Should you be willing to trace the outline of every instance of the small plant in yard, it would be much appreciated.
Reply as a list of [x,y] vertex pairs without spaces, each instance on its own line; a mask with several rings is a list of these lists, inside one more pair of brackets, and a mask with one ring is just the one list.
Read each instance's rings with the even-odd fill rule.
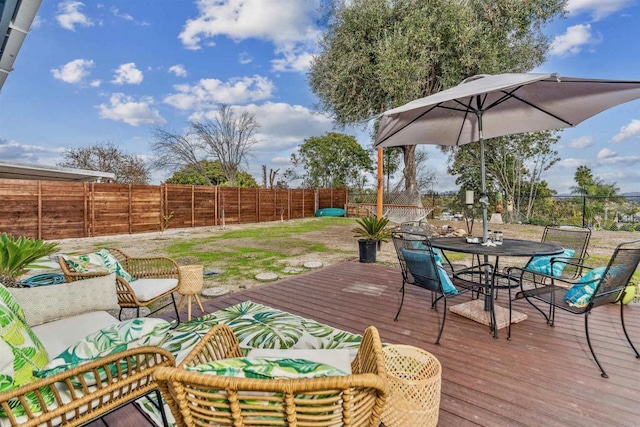
[[161,233],[165,231],[168,227],[168,222],[172,219],[174,215],[174,211],[172,211],[168,214],[163,214],[160,223],[160,231]]
[[9,236],[5,233],[0,234],[0,283],[10,287],[21,287],[20,281],[16,278],[27,271],[26,267],[38,259],[47,256],[54,254],[58,248],[58,243],[53,242],[49,243],[35,239],[22,237],[16,238]]
[[388,227],[389,219],[384,217],[378,218],[375,216],[370,216],[366,217],[363,217],[356,220],[359,226],[351,230],[355,236],[366,240],[370,240],[387,242],[391,235],[391,231]]

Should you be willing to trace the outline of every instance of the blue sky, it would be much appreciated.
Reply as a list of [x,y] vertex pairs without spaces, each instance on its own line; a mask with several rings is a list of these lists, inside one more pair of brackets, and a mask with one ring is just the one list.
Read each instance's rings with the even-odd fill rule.
[[[6,161],[55,165],[65,147],[80,147],[110,140],[128,153],[150,158],[151,129],[159,125],[181,133],[190,120],[206,118],[222,103],[254,113],[261,125],[255,152],[246,168],[260,181],[261,165],[284,171],[289,165],[290,155],[305,139],[335,130],[329,117],[314,112],[315,97],[309,90],[305,73],[320,36],[317,20],[319,0],[156,0],[70,1],[44,0],[38,14],[0,95],[0,158]],[[546,63],[534,71],[577,77],[640,80],[640,2],[636,0],[568,0],[568,16],[545,29],[554,42]],[[640,156],[637,147],[640,137],[640,100],[611,109],[563,133],[557,148],[563,160],[545,173],[551,187],[562,193],[569,191],[577,165],[586,165],[605,182],[616,182],[623,192],[640,190]],[[431,155],[429,165],[439,173],[438,189],[455,190],[454,178],[446,174],[446,158],[434,147],[426,147]],[[358,132],[358,139],[366,148],[372,145],[367,132]],[[155,184],[168,176],[167,171],[154,173]]]

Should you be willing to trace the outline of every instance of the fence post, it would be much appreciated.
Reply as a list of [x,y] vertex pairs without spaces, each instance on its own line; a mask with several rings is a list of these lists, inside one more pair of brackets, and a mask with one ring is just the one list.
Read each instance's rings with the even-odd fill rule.
[[128,222],[129,222],[128,226],[129,234],[132,234],[132,184],[128,184]]
[[586,196],[583,196],[583,201],[582,218],[582,226],[584,227],[586,226],[585,222],[586,212]]
[[83,221],[84,233],[84,237],[89,237],[89,227],[88,214],[89,216],[88,209],[88,203],[87,196],[88,184],[86,181],[83,185]]
[[38,181],[38,210],[37,231],[37,239],[42,239],[42,182]]
[[191,184],[191,228],[195,227],[195,186]]

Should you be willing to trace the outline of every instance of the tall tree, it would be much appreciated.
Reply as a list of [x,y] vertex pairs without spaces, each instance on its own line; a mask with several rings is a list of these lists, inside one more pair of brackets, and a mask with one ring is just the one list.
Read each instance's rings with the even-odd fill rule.
[[[542,188],[546,188],[546,184],[541,178],[542,173],[547,170],[559,160],[558,153],[552,148],[559,138],[555,132],[548,131],[518,134],[485,140],[485,157],[487,188],[494,192],[501,191],[507,200],[513,202],[513,208],[529,219],[532,215],[534,206]],[[448,170],[450,174],[458,175],[456,182],[463,188],[479,191],[480,186],[479,144],[469,144],[465,147],[451,149],[454,153]]]
[[619,187],[614,183],[606,183],[601,179],[594,176],[590,168],[584,165],[580,165],[576,170],[574,177],[576,185],[571,188],[573,194],[579,195],[587,198],[587,200],[580,200],[584,202],[584,214],[589,223],[600,213],[604,213],[606,222],[606,207],[609,202],[618,202],[622,199],[619,195]]
[[100,142],[91,146],[74,148],[69,148],[64,151],[64,160],[57,163],[58,166],[108,172],[115,174],[114,182],[118,183],[137,184],[147,184],[150,180],[150,172],[148,167],[142,158],[128,154],[119,148],[112,142]]
[[[204,160],[199,162],[197,169],[190,165],[185,166],[178,170],[169,178],[164,183],[171,184],[204,185],[231,186],[224,175],[221,165],[219,161],[208,161]],[[249,173],[239,170],[236,175],[235,187],[242,187],[257,188],[258,185],[254,178]],[[205,176],[200,172],[204,170]]]
[[219,161],[225,178],[231,186],[235,186],[236,177],[242,163],[246,162],[251,154],[251,149],[257,142],[255,136],[260,127],[255,115],[246,111],[237,116],[231,106],[222,106],[216,111],[213,120],[194,121],[190,125],[189,131],[183,135],[159,128],[153,130],[154,139],[151,146],[156,156],[154,165],[159,168],[171,167],[175,169],[186,166],[190,166],[206,178],[206,173],[202,168],[201,160],[215,160]]
[[357,141],[353,136],[332,132],[323,136],[307,138],[297,152],[291,155],[291,162],[294,167],[300,167],[304,169],[304,174],[298,174],[295,169],[288,169],[285,175],[292,179],[302,179],[304,187],[319,188],[349,186],[353,188],[362,188],[366,180],[365,174],[373,169],[372,161],[368,153]]
[[[533,0],[525,1],[503,0],[351,0],[328,0],[327,23],[319,54],[312,61],[309,77],[310,86],[320,100],[319,109],[332,113],[340,125],[360,124],[388,109],[458,84],[463,78],[480,73],[523,72],[543,63],[549,40],[541,30],[545,24],[562,13],[566,0]],[[407,192],[414,192],[417,187],[415,165],[415,146],[403,146],[405,168],[403,173]]]

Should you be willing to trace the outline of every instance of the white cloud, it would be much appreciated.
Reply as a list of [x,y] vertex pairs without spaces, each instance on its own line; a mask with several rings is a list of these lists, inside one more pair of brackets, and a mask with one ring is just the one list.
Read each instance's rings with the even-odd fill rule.
[[243,77],[233,78],[226,82],[215,79],[202,79],[195,85],[175,85],[174,88],[177,92],[164,98],[164,102],[179,109],[186,110],[196,110],[216,107],[219,104],[226,104],[230,105],[256,101],[270,98],[274,89],[274,85],[272,81],[265,77],[256,75],[252,77]]
[[573,148],[586,148],[591,146],[595,143],[594,139],[590,136],[584,136],[574,139],[568,143],[568,147]]
[[247,52],[241,52],[239,55],[239,63],[245,65],[250,63],[253,61],[253,57]]
[[271,160],[272,163],[277,166],[287,166],[291,164],[291,160],[290,157],[273,157]]
[[92,87],[99,87],[101,84],[101,80],[94,80],[89,83],[89,85]]
[[614,136],[611,141],[614,142],[620,142],[629,139],[640,138],[640,120],[636,119],[632,119],[630,123],[626,125],[621,128],[619,133]]
[[71,61],[57,69],[51,69],[54,78],[71,84],[82,83],[84,80],[90,73],[89,69],[95,65],[93,60],[79,59]]
[[636,165],[640,160],[640,156],[615,156],[599,159],[599,165],[606,165],[618,167],[623,167],[627,168]]
[[0,137],[0,157],[6,161],[39,164],[55,165],[56,162],[62,159],[62,153],[66,150],[63,147],[54,148],[32,145],[21,144],[14,140],[7,140]]
[[608,159],[617,156],[617,152],[614,151],[607,148],[603,148],[598,152],[597,157],[599,159]]
[[596,21],[602,19],[611,14],[630,6],[634,5],[634,0],[568,0],[566,8],[570,15],[576,15],[582,13],[586,13],[590,14],[591,18]]
[[75,32],[76,25],[87,27],[93,26],[94,22],[86,15],[79,10],[85,6],[81,1],[64,1],[58,4],[58,14],[56,15],[56,19],[61,27]]
[[287,43],[286,45],[276,49],[276,54],[282,55],[282,57],[271,60],[273,71],[289,72],[304,72],[308,69],[313,58],[313,54],[298,45],[290,43]]
[[559,161],[556,165],[561,168],[565,168],[574,169],[581,165],[587,165],[593,162],[593,161],[589,159],[567,158]]
[[130,62],[132,63],[121,64],[117,70],[115,71],[114,78],[111,82],[119,85],[128,84],[140,84],[143,80],[143,73],[138,69],[136,67],[135,62]]
[[556,36],[553,40],[550,47],[550,54],[556,56],[571,55],[579,53],[585,45],[592,44],[596,42],[591,33],[591,24],[579,24],[574,26],[568,27],[566,32],[562,35]]
[[115,7],[113,7],[110,9],[112,14],[117,17],[128,21],[134,21],[134,17],[131,15],[127,13],[120,13],[119,9]]
[[308,67],[310,55],[316,50],[321,31],[315,24],[320,4],[320,0],[279,0],[276,8],[273,3],[262,0],[197,0],[198,16],[186,22],[179,38],[187,49],[199,50],[202,44],[215,46],[214,37],[225,36],[238,41],[251,38],[259,39],[273,43],[275,47],[275,54],[284,56],[273,61],[273,69],[279,71],[305,71]]
[[124,122],[132,126],[138,126],[143,124],[156,125],[166,124],[166,120],[161,116],[157,110],[152,108],[154,101],[152,97],[144,97],[137,101],[132,97],[126,96],[122,93],[113,93],[110,98],[108,104],[101,104],[97,106],[101,118]]
[[168,69],[169,72],[174,74],[179,77],[185,77],[187,76],[187,72],[183,65],[181,64],[177,64],[172,66]]

